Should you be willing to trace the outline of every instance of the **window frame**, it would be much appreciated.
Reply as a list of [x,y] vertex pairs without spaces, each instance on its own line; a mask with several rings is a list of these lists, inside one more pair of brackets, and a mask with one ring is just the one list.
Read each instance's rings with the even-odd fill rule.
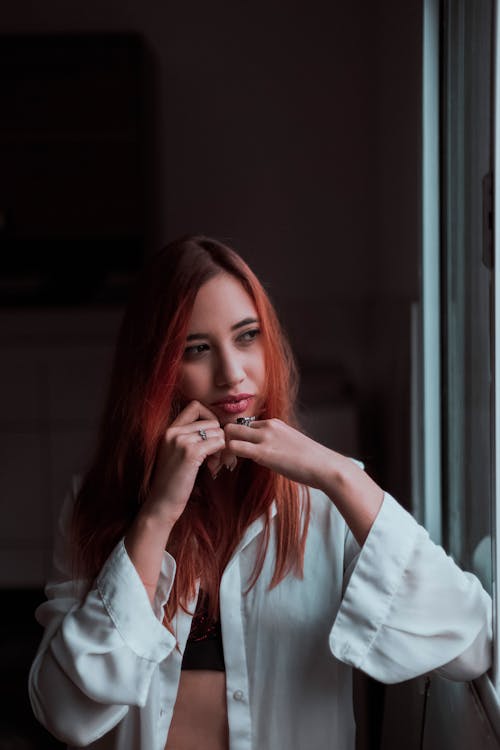
[[[441,0],[423,0],[422,125],[422,299],[420,311],[420,326],[413,326],[414,337],[422,339],[414,344],[414,350],[420,353],[421,371],[413,370],[416,387],[412,392],[420,397],[421,411],[413,422],[413,466],[414,476],[420,469],[422,480],[413,479],[413,490],[419,490],[415,497],[415,514],[424,524],[435,542],[442,543],[443,534],[442,449],[442,405],[440,396],[442,359],[441,334],[442,311],[440,293],[441,266],[440,165],[440,116]],[[495,261],[500,255],[500,232],[497,228],[496,217],[500,215],[500,55],[499,0],[493,0],[492,112],[493,218],[493,258],[492,291],[493,309],[491,325],[492,383],[491,396],[492,422],[492,562],[493,634],[493,663],[490,671],[471,683],[472,690],[483,706],[496,736],[500,740],[500,653],[499,642],[500,594],[500,376],[500,309],[500,264]]]

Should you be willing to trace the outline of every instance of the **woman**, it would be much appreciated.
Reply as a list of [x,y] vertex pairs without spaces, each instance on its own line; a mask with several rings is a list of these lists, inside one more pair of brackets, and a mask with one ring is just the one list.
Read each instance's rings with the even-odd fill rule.
[[419,525],[353,461],[315,442],[297,430],[294,416],[295,372],[289,348],[261,284],[239,256],[221,243],[205,237],[186,237],[171,244],[151,262],[124,317],[95,459],[63,511],[53,580],[46,588],[48,600],[36,612],[46,631],[30,674],[30,695],[35,714],[48,729],[71,746],[158,750],[293,750],[355,747],[351,684],[353,665],[385,683],[398,682],[435,669],[453,679],[471,679],[490,667],[490,599],[474,576],[460,571]]

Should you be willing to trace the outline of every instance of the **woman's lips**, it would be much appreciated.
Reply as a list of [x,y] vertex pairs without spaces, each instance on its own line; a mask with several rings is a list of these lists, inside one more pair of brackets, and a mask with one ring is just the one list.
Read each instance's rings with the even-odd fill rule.
[[214,405],[215,406],[222,411],[228,414],[240,414],[244,412],[248,409],[250,402],[254,396],[248,396],[235,401],[233,400],[220,402]]

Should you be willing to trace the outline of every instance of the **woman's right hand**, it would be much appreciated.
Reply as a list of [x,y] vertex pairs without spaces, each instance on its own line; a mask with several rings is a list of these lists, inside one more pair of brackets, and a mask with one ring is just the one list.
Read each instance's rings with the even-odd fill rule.
[[[162,519],[171,525],[175,523],[184,510],[191,494],[198,471],[203,462],[210,456],[221,452],[225,446],[225,436],[217,418],[207,407],[197,401],[191,401],[181,412],[167,429],[158,450],[157,458],[149,496],[145,503],[148,509],[160,514]],[[200,430],[204,430],[207,436],[206,440],[201,437]]]

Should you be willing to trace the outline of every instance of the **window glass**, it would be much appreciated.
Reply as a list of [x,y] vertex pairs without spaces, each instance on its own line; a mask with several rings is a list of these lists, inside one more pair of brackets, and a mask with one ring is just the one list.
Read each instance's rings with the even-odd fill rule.
[[491,346],[492,275],[488,253],[489,244],[483,202],[488,197],[491,156],[491,39],[493,3],[489,0],[472,3],[465,1],[443,3],[441,88],[442,94],[442,248],[442,316],[443,364],[442,368],[443,444],[443,531],[445,546],[461,566],[475,572],[490,592],[492,575],[491,556],[492,451]]

